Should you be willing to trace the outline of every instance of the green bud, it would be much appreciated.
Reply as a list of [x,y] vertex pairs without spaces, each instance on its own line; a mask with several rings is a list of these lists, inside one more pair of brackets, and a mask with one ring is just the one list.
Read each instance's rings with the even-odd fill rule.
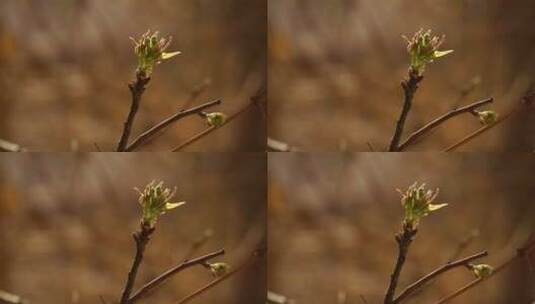
[[176,188],[172,190],[163,186],[163,182],[155,183],[157,182],[153,181],[147,185],[143,191],[136,189],[140,195],[139,200],[142,211],[142,225],[153,228],[158,220],[158,217],[173,209],[185,204],[185,202],[171,202],[171,200],[174,196],[176,192]]
[[227,271],[231,268],[230,267],[228,264],[219,262],[220,263],[212,263],[208,264],[210,271],[214,277],[214,278],[218,278],[223,276],[229,272]]
[[431,30],[425,31],[421,29],[413,35],[410,39],[405,36],[402,37],[407,41],[407,50],[410,56],[410,72],[419,76],[423,75],[426,65],[433,62],[437,59],[445,56],[453,52],[453,50],[440,51],[439,48],[445,40],[445,36],[432,36]]
[[226,122],[227,118],[226,114],[219,112],[212,112],[214,113],[210,113],[206,114],[206,120],[208,125],[210,126],[217,127],[215,128],[220,127]]
[[418,226],[420,219],[426,216],[430,213],[448,205],[446,204],[432,204],[440,191],[438,189],[434,191],[425,189],[425,184],[418,185],[418,183],[414,183],[404,193],[398,190],[402,196],[401,203],[404,210],[404,224],[414,229]]
[[149,78],[152,73],[154,66],[160,63],[164,60],[169,59],[180,54],[180,52],[176,52],[166,53],[165,50],[170,46],[172,39],[171,37],[167,38],[158,38],[159,32],[151,33],[150,30],[145,33],[137,40],[131,38],[134,42],[135,45],[134,50],[138,59],[138,65],[137,72]]
[[476,265],[469,265],[470,268],[474,275],[478,278],[483,279],[488,277],[493,273],[494,269],[493,267],[487,264],[478,264]]
[[476,111],[476,113],[481,123],[486,126],[494,124],[497,121],[498,115],[495,111],[488,110],[490,111]]

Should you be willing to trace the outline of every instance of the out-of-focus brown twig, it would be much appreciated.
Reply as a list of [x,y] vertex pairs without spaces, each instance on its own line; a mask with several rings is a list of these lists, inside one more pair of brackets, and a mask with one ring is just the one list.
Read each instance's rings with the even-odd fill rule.
[[22,148],[20,145],[10,142],[0,139],[0,152],[26,152],[26,149]]
[[425,286],[425,284],[431,281],[442,274],[458,267],[465,267],[474,260],[487,256],[489,254],[485,251],[469,256],[453,262],[449,262],[426,275],[410,285],[404,290],[394,299],[393,303],[401,303],[409,298],[412,294]]
[[502,123],[508,119],[521,112],[522,109],[532,107],[535,103],[535,94],[531,93],[523,97],[521,101],[508,112],[504,115],[500,117],[492,124],[484,126],[463,138],[463,139],[445,149],[444,152],[450,152],[455,150],[461,146],[471,141],[486,132]]
[[128,303],[134,303],[142,298],[158,287],[173,276],[184,270],[197,265],[205,265],[207,261],[221,255],[225,253],[224,248],[219,250],[190,260],[185,260],[180,264],[166,271],[146,284],[133,294],[129,299]]
[[184,118],[192,115],[199,114],[207,109],[221,104],[222,101],[219,99],[209,102],[205,103],[187,110],[182,110],[164,120],[141,134],[135,139],[126,147],[125,151],[129,152],[134,151],[138,148],[147,143],[157,134],[162,131],[168,127],[172,124]]
[[268,137],[267,141],[267,145],[268,151],[273,152],[296,152],[300,150],[284,142],[270,138]]
[[177,152],[194,143],[203,138],[214,131],[223,127],[231,122],[255,106],[258,106],[265,98],[267,93],[265,87],[260,88],[256,94],[250,98],[250,102],[243,108],[237,112],[231,115],[227,119],[224,124],[218,127],[212,126],[204,130],[188,139],[184,142],[172,149],[173,152]]
[[460,108],[452,110],[433,120],[418,130],[412,133],[404,142],[399,145],[399,151],[402,151],[412,144],[416,142],[420,138],[435,128],[439,126],[450,119],[462,114],[467,113],[473,113],[477,109],[485,105],[493,102],[495,100],[492,98],[488,98],[483,100],[482,100]]
[[240,272],[244,270],[253,265],[256,261],[265,256],[265,248],[261,248],[263,249],[258,249],[253,252],[245,262],[223,276],[219,278],[214,280],[206,285],[180,300],[175,304],[184,304],[189,302],[194,299],[203,294],[210,289]]
[[0,291],[0,303],[11,304],[29,304],[29,301],[28,301],[17,295],[1,290]]
[[512,256],[495,269],[491,274],[485,277],[479,278],[474,280],[452,293],[439,300],[434,304],[442,304],[451,302],[454,299],[483,282],[487,280],[496,275],[514,263],[515,261],[520,260],[525,258],[529,258],[529,256],[535,249],[535,238],[533,235],[528,242],[522,247],[517,250],[516,254]]
[[126,150],[131,132],[133,124],[141,102],[142,96],[145,91],[147,86],[151,79],[150,77],[146,77],[143,73],[138,72],[136,75],[136,80],[128,85],[132,96],[132,100],[130,110],[124,125],[123,131],[117,147],[117,152],[123,152]]

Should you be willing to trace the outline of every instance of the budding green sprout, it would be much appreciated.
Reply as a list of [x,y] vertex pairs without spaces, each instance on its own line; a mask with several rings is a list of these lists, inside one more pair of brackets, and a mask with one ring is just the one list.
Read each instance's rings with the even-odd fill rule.
[[208,113],[205,115],[207,124],[210,126],[215,127],[217,128],[222,126],[226,121],[227,119],[227,115],[223,113],[219,112],[211,112],[213,113]]
[[421,219],[430,213],[448,205],[446,204],[432,204],[440,191],[437,189],[434,191],[425,189],[425,184],[418,185],[418,183],[414,183],[409,187],[405,193],[398,190],[402,196],[401,201],[404,211],[404,217],[403,224],[413,229],[416,229]]
[[137,72],[145,77],[150,77],[153,71],[155,65],[159,64],[164,60],[166,60],[181,54],[181,52],[172,52],[168,53],[164,51],[170,46],[173,37],[163,38],[159,38],[159,32],[152,32],[149,30],[137,40],[130,38],[135,44],[134,50],[138,60],[138,65]]
[[483,279],[488,277],[493,273],[494,269],[493,267],[487,264],[479,264],[475,265],[469,265],[470,270],[471,270],[476,277],[480,279]]
[[497,121],[498,115],[495,111],[488,110],[490,111],[475,111],[478,117],[480,122],[485,126],[494,124]]
[[156,183],[154,180],[147,185],[143,191],[140,191],[136,188],[135,190],[140,194],[139,199],[139,204],[141,205],[142,213],[142,219],[141,221],[142,225],[153,229],[159,217],[168,211],[185,204],[185,202],[171,202],[171,200],[174,196],[176,192],[176,188],[173,190],[164,187],[163,182]]
[[212,263],[208,264],[208,266],[214,278],[219,278],[227,274],[230,267],[228,264],[219,262],[217,263]]
[[407,42],[407,50],[410,56],[410,74],[414,73],[418,76],[422,76],[425,70],[426,65],[433,62],[437,59],[445,56],[453,52],[453,50],[440,51],[439,48],[445,40],[445,36],[432,36],[431,30],[425,31],[421,29],[414,34],[412,38],[403,37]]

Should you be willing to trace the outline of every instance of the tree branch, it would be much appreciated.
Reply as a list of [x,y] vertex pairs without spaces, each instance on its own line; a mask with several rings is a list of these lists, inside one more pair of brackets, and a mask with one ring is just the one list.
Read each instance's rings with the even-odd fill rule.
[[485,126],[484,126],[463,138],[463,139],[445,149],[443,152],[450,152],[467,143],[500,124],[520,112],[523,107],[527,108],[532,107],[535,103],[535,94],[531,93],[524,96],[520,102],[512,109],[507,113],[501,117],[499,117],[495,123]]
[[265,88],[261,88],[254,96],[250,98],[250,102],[243,108],[237,112],[229,116],[225,123],[219,127],[212,126],[198,133],[179,145],[172,149],[172,152],[177,152],[181,150],[199,140],[218,129],[223,127],[231,122],[246,112],[255,105],[259,104],[261,100],[266,94]]
[[404,224],[403,231],[396,235],[396,240],[398,244],[398,256],[396,264],[392,273],[390,283],[385,296],[384,304],[391,304],[395,303],[394,300],[395,293],[399,278],[408,253],[409,247],[417,232],[417,230],[413,228],[408,225]]
[[141,102],[142,96],[147,86],[151,79],[150,77],[146,77],[143,73],[137,72],[135,82],[129,84],[129,88],[131,92],[132,97],[132,101],[129,113],[125,122],[122,134],[119,142],[117,148],[117,152],[124,152],[127,147],[133,124]]
[[404,102],[403,107],[398,120],[396,124],[396,128],[393,136],[390,143],[388,151],[391,152],[395,152],[399,151],[399,145],[405,124],[407,118],[411,108],[413,99],[416,92],[418,88],[418,84],[423,80],[423,76],[420,76],[410,70],[409,75],[409,79],[405,80],[401,83],[404,93]]
[[442,304],[447,303],[451,301],[484,281],[485,281],[494,276],[511,265],[517,260],[528,257],[531,252],[535,249],[535,238],[532,236],[531,240],[524,246],[518,249],[517,250],[516,254],[511,257],[506,261],[499,266],[488,276],[483,278],[479,278],[474,280],[452,293],[436,302],[435,304]]
[[168,127],[172,124],[186,117],[200,113],[204,110],[220,104],[221,104],[222,100],[217,100],[205,103],[187,110],[182,110],[164,120],[140,135],[130,144],[126,147],[125,151],[130,152],[135,150],[148,142],[158,133]]
[[467,113],[473,113],[477,109],[489,103],[491,103],[495,100],[492,98],[489,98],[482,100],[466,106],[450,111],[439,117],[433,120],[421,128],[410,135],[404,142],[399,145],[399,151],[402,151],[410,145],[412,144],[424,135],[448,120],[462,114]]
[[185,260],[180,264],[166,271],[146,284],[142,287],[130,297],[128,303],[134,303],[145,296],[151,291],[169,279],[173,276],[186,269],[196,265],[203,265],[209,260],[221,255],[225,253],[224,248],[219,250],[190,260]]
[[134,259],[132,263],[131,270],[129,271],[127,280],[121,297],[120,304],[128,304],[132,290],[134,285],[139,267],[143,259],[145,249],[147,244],[150,240],[151,235],[155,229],[144,225],[141,225],[140,231],[134,233],[133,237],[135,241],[136,245],[136,251]]
[[430,281],[444,273],[455,268],[468,265],[472,261],[488,255],[488,252],[485,251],[478,253],[453,262],[449,262],[431,272],[407,287],[406,289],[401,292],[399,296],[394,299],[393,303],[401,303],[409,297],[415,292],[419,289],[423,287],[426,283]]
[[264,256],[265,252],[265,249],[259,249],[254,251],[251,255],[244,263],[220,278],[216,279],[199,289],[177,302],[177,304],[184,304],[189,302],[199,296],[203,294],[207,291],[213,287],[226,280],[232,276],[246,269],[252,265],[258,259]]

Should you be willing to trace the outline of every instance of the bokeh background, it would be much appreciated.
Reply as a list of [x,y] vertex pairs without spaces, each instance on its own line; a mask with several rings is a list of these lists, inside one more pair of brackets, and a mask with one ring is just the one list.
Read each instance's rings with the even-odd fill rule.
[[[266,63],[266,31],[267,5],[265,0],[156,0],[152,1],[134,0],[73,0],[29,1],[5,0],[0,2],[0,99],[0,138],[14,142],[32,151],[95,151],[95,142],[102,150],[111,151],[116,147],[130,104],[130,94],[126,84],[134,78],[136,63],[131,37],[137,37],[149,29],[158,30],[164,35],[173,36],[172,50],[180,50],[183,54],[157,67],[151,85],[145,94],[133,133],[137,134],[183,108],[220,98],[225,102],[221,107],[211,109],[233,114],[249,104],[249,98],[265,83]],[[265,122],[262,109],[253,108],[232,123],[187,149],[195,151],[263,151],[265,144]],[[145,150],[168,151],[186,139],[206,128],[205,123],[195,116],[178,123]],[[204,89],[193,101],[190,96],[200,88]]]
[[[369,143],[377,150],[384,150],[393,134],[395,123],[402,105],[401,81],[407,74],[408,57],[402,35],[410,36],[420,28],[431,29],[436,33],[447,35],[443,49],[454,49],[455,53],[429,66],[417,95],[406,128],[407,132],[415,129],[452,108],[493,96],[496,101],[492,108],[503,114],[523,96],[534,84],[535,52],[535,28],[531,25],[535,15],[535,4],[528,0],[425,0],[419,1],[397,0],[386,1],[366,0],[271,0],[269,4],[268,42],[269,108],[268,134],[273,138],[305,151],[370,151]],[[535,151],[535,114],[533,110],[498,127],[461,148],[472,151]],[[469,114],[447,123],[411,150],[440,151],[481,126],[479,122]]]
[[[397,253],[397,246],[393,236],[400,230],[402,214],[398,189],[406,190],[415,181],[424,182],[431,188],[441,188],[437,202],[450,204],[422,220],[417,238],[412,245],[400,279],[398,291],[444,263],[455,255],[467,256],[486,249],[491,254],[480,262],[498,265],[516,253],[515,250],[523,245],[535,231],[533,199],[535,195],[532,179],[535,158],[528,154],[507,155],[503,154],[458,154],[454,157],[443,154],[415,153],[396,154],[362,153],[353,154],[335,153],[316,154],[280,153],[269,155],[269,176],[268,229],[269,233],[268,278],[269,289],[294,300],[295,304],[346,303],[362,303],[361,294],[370,303],[382,303]],[[532,253],[530,262],[516,262],[509,268],[451,303],[532,303],[535,299],[535,258]],[[409,303],[432,303],[474,279],[473,275],[464,269],[459,269],[442,276]]]
[[[248,259],[255,249],[265,246],[266,208],[266,159],[264,155],[246,154],[176,154],[140,153],[125,155],[106,153],[82,154],[46,154],[3,154],[0,159],[0,289],[21,295],[33,303],[100,303],[99,296],[103,296],[109,303],[114,303],[120,296],[134,252],[133,232],[138,228],[140,215],[135,187],[142,188],[153,179],[163,180],[169,187],[178,186],[177,200],[184,200],[188,204],[161,217],[157,225],[157,230],[147,248],[136,285],[140,286],[182,260],[193,244],[209,230],[213,235],[196,251],[195,257],[224,248],[228,254],[215,260],[227,263],[236,268]],[[194,303],[262,303],[265,298],[265,259],[259,259],[248,267],[196,299]],[[213,278],[203,267],[195,267],[176,276],[142,303],[173,303],[205,285]]]

